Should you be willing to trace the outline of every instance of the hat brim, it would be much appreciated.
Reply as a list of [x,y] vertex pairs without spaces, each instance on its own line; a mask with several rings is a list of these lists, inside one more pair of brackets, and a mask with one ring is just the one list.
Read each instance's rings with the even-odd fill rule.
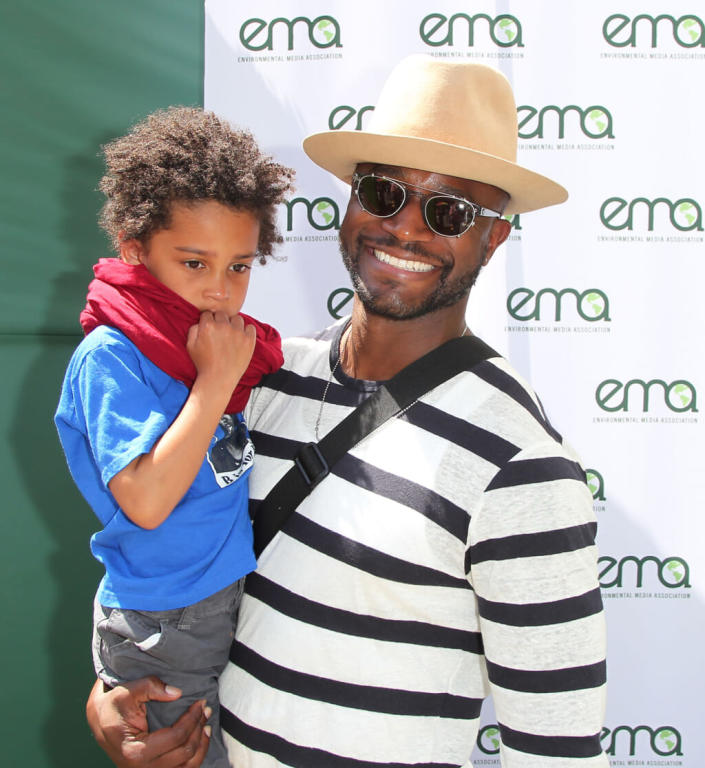
[[313,134],[304,140],[303,149],[313,162],[347,183],[351,183],[351,178],[357,164],[365,162],[410,168],[484,182],[500,188],[510,195],[504,214],[524,213],[564,202],[568,196],[567,190],[559,184],[543,176],[504,159],[460,146],[424,138],[354,131],[330,131]]

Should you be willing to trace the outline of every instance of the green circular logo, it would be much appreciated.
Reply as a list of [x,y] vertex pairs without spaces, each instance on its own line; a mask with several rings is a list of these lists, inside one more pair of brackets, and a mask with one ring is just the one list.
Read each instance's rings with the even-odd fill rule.
[[517,23],[515,20],[508,18],[503,18],[499,20],[498,25],[498,38],[501,34],[508,43],[515,41],[519,33],[519,28]]
[[321,201],[315,205],[312,211],[311,217],[314,223],[323,229],[329,226],[333,220],[335,215],[335,211],[330,203],[325,201]]
[[326,45],[332,41],[335,35],[335,28],[332,22],[322,18],[315,26],[312,30],[311,33],[312,38],[319,44]]
[[591,471],[586,472],[587,484],[589,489],[593,496],[599,491],[600,485],[599,478]]
[[671,405],[680,411],[687,409],[691,405],[694,396],[694,392],[691,388],[684,384],[677,384],[669,389],[667,397]]
[[673,730],[666,728],[660,728],[654,735],[655,747],[660,754],[673,754],[677,745],[677,737]]
[[585,125],[590,135],[598,136],[604,134],[609,124],[609,117],[605,111],[601,109],[592,109],[585,117]]
[[683,42],[695,43],[698,39],[701,33],[701,26],[698,19],[694,17],[682,17],[676,29],[676,37]]
[[[674,585],[680,584],[683,580],[685,576],[684,564],[675,558],[664,563],[663,573],[664,579],[667,583],[671,583]],[[665,578],[666,574],[673,578],[672,582],[668,579]]]
[[678,226],[685,230],[692,228],[698,217],[698,211],[692,203],[684,201],[677,206],[673,212],[673,217],[674,223]]
[[486,736],[490,741],[494,749],[499,749],[500,744],[499,735],[499,730],[496,728],[492,728],[486,732]]
[[479,732],[477,740],[477,745],[480,751],[488,755],[498,754],[500,749],[500,735],[499,728],[495,725],[486,725]]
[[586,316],[599,317],[604,313],[606,308],[605,297],[595,292],[589,292],[582,297],[581,301],[581,305],[583,312]]

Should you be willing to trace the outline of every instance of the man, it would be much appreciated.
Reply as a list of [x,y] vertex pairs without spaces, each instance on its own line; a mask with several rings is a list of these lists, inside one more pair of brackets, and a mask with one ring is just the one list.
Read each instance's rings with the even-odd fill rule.
[[[582,469],[547,420],[536,396],[503,359],[494,357],[428,391],[353,448],[298,507],[259,558],[257,572],[249,579],[229,666],[221,677],[221,720],[232,764],[239,768],[273,766],[469,766],[483,699],[491,693],[501,736],[501,761],[506,767],[608,767],[599,742],[604,706],[605,676],[603,615],[597,579],[592,505]],[[367,132],[327,132],[307,138],[303,147],[315,162],[352,184],[351,199],[340,231],[341,251],[356,291],[352,316],[315,338],[289,341],[284,369],[266,381],[252,398],[247,416],[258,454],[251,482],[251,498],[260,501],[288,468],[300,444],[318,441],[383,382],[450,339],[469,333],[465,321],[468,295],[478,273],[510,232],[502,213],[524,212],[565,200],[563,187],[516,165],[516,108],[508,81],[491,67],[413,56],[401,62],[387,81]],[[170,696],[157,681],[137,683],[131,692],[93,693],[88,712],[97,737],[119,765],[198,765],[204,747],[198,710],[183,718],[175,729],[144,735],[139,706],[147,698]]]

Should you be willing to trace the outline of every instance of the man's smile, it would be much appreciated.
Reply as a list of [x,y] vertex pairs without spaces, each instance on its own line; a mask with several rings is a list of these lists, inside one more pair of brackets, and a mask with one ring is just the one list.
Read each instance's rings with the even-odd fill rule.
[[383,263],[405,271],[414,272],[430,272],[435,268],[432,264],[410,259],[402,259],[394,256],[384,251],[377,249],[372,249],[373,254],[377,260]]

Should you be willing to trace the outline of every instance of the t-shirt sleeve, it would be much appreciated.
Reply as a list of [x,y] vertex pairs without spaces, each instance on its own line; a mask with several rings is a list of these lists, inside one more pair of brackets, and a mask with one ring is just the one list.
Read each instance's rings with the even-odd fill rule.
[[73,396],[77,419],[82,422],[92,455],[105,485],[119,472],[138,456],[149,452],[156,441],[168,429],[168,421],[159,399],[142,372],[137,354],[126,345],[109,345],[90,351],[76,370],[73,382]]
[[503,765],[520,766],[607,768],[608,763],[599,742],[605,707],[605,633],[603,612],[598,583],[592,502],[581,467],[559,444],[546,442],[518,454],[497,472],[485,490],[483,505],[471,522],[468,561],[471,565],[468,576],[476,593],[488,675],[500,733]]

